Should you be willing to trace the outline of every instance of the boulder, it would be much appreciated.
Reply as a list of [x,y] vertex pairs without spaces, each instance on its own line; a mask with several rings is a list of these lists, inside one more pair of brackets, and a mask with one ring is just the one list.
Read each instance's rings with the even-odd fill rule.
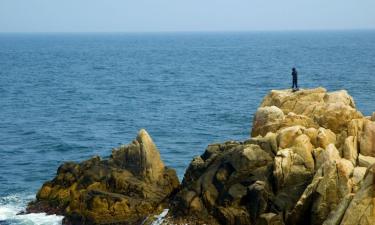
[[269,132],[274,132],[278,130],[282,121],[284,120],[284,114],[282,110],[275,106],[269,106],[265,107],[258,108],[258,109],[254,117],[253,123],[253,127],[251,135],[253,137],[260,135],[263,136],[267,134]]
[[277,143],[278,147],[282,149],[287,148],[292,146],[295,140],[298,136],[303,134],[303,127],[299,126],[290,126],[292,127],[283,128],[277,132]]
[[348,160],[351,161],[354,166],[356,166],[358,157],[357,138],[356,136],[350,136],[345,139],[345,140],[343,148],[343,157]]
[[[259,145],[246,143],[226,144],[218,144],[214,152],[211,145],[206,150],[200,157],[203,161],[198,167],[191,164],[185,174],[181,191],[173,198],[172,203],[173,213],[180,216],[193,215],[203,219],[211,214],[216,221],[207,221],[208,224],[218,222],[222,224],[251,224],[251,221],[256,221],[260,214],[267,209],[268,200],[272,194],[271,184],[269,182],[273,159],[272,160],[273,153],[267,150],[262,149]],[[192,206],[193,200],[197,198],[196,202],[200,202],[199,207]]]
[[275,106],[279,108],[286,114],[292,112],[298,114],[303,114],[307,111],[312,110],[313,106],[314,106],[320,103],[324,103],[324,97],[326,93],[326,89],[322,88],[318,88],[314,89],[301,89],[297,92],[293,92],[292,90],[272,90],[264,99],[261,105],[261,107],[271,106]]
[[363,225],[367,225],[374,224],[375,219],[374,206],[374,165],[367,170],[365,177],[362,182],[360,190],[355,194],[353,198],[350,202],[341,221],[340,225],[350,225],[354,224]]
[[365,156],[368,156],[375,157],[375,122],[374,122],[367,120],[364,123],[363,127],[363,131],[360,136],[359,138],[360,148],[360,153]]
[[38,192],[36,201],[29,204],[28,211],[33,212],[42,204],[46,205],[50,208],[58,208],[61,214],[65,215],[67,223],[76,224],[80,224],[84,222],[90,224],[110,224],[121,223],[136,224],[153,213],[158,207],[169,195],[177,190],[179,183],[175,171],[164,166],[159,152],[151,138],[145,130],[141,130],[138,134],[137,138],[130,144],[121,146],[113,150],[109,159],[103,159],[96,157],[80,163],[68,162],[59,167],[56,177],[51,181],[46,182]]
[[341,91],[328,92],[324,97],[324,101],[329,104],[332,103],[341,103],[345,105],[347,105],[353,108],[356,108],[354,100],[348,93],[346,90],[339,90]]
[[257,224],[260,225],[284,225],[284,223],[281,215],[273,213],[265,213],[260,215],[259,220]]
[[330,144],[335,144],[336,142],[336,134],[331,131],[331,130],[320,127],[318,130],[317,139],[317,147],[325,148]]
[[275,158],[274,163],[274,168],[273,175],[275,179],[276,187],[276,195],[274,201],[274,203],[280,211],[287,211],[294,206],[299,198],[304,191],[306,187],[311,181],[313,175],[313,171],[308,168],[304,160],[300,155],[296,153],[291,149],[283,149],[278,152]]
[[252,144],[259,145],[261,148],[269,153],[274,155],[277,154],[278,149],[277,136],[275,133],[269,132],[264,136],[263,137],[261,136],[253,137],[248,140],[245,141],[245,144]]
[[293,92],[290,90],[272,90],[264,99],[260,107],[268,107],[275,106],[282,110],[285,116],[291,112],[296,114],[305,116],[311,119],[314,123],[304,123],[304,125],[309,124],[309,126],[315,126],[315,124],[338,133],[343,130],[347,130],[351,120],[356,119],[363,118],[363,116],[355,107],[354,101],[351,96],[348,95],[346,91],[340,91],[328,93],[324,88],[301,90],[297,92]]
[[351,179],[352,180],[353,188],[353,192],[357,192],[359,190],[361,181],[364,179],[365,174],[367,170],[367,167],[355,167],[353,171],[353,175]]
[[369,167],[373,165],[374,163],[375,165],[375,157],[368,156],[364,156],[360,154],[359,153],[358,160],[358,165],[361,167]]
[[295,126],[297,125],[302,126],[308,128],[319,128],[319,126],[313,119],[309,117],[304,115],[298,114],[291,112],[289,112],[285,117],[283,121],[281,122],[280,127],[280,128],[284,127]]

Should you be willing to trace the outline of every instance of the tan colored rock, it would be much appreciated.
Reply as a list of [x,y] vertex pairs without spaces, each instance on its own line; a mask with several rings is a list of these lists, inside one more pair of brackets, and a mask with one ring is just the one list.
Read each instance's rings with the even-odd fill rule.
[[359,139],[360,147],[360,153],[365,156],[370,156],[375,157],[375,122],[373,122],[368,120],[364,122],[363,132],[361,134]]
[[331,130],[320,127],[318,130],[317,141],[318,148],[319,147],[325,148],[330,144],[335,144],[336,142],[336,135]]
[[[199,158],[205,162],[200,162],[198,166],[190,166],[186,172],[181,190],[173,199],[173,204],[172,211],[176,214],[194,214],[204,218],[211,215],[223,224],[251,224],[250,220],[255,221],[267,208],[268,200],[272,195],[268,181],[270,176],[273,159],[273,151],[265,150],[258,145],[253,144],[254,140],[250,139],[244,143],[230,144],[219,144],[218,147],[208,147],[206,152]],[[194,197],[189,197],[190,193],[195,193],[191,195],[200,199],[202,208],[198,211],[193,211],[190,203]],[[258,201],[250,201],[250,198],[254,198]],[[185,181],[187,177],[189,181]],[[261,143],[265,143],[258,140]]]
[[296,153],[303,159],[305,167],[309,170],[312,171],[314,170],[314,161],[312,153],[313,149],[313,145],[310,142],[310,140],[308,136],[304,134],[303,134],[301,135],[300,135],[294,140],[293,145],[293,151]]
[[251,224],[249,215],[245,209],[241,207],[218,207],[218,211],[217,209],[218,214],[217,216],[221,224],[233,225],[242,224]]
[[324,222],[323,225],[339,225],[346,211],[346,210],[354,196],[355,195],[351,193],[347,195],[346,195],[339,203],[337,207],[332,211],[330,213],[327,218]]
[[[307,123],[305,119],[303,125],[309,124],[308,126],[312,126],[311,124],[317,124],[322,127],[329,129],[336,133],[340,133],[342,130],[346,130],[351,120],[358,118],[363,118],[363,115],[355,109],[355,105],[353,99],[344,91],[340,91],[329,93],[327,93],[325,89],[321,88],[315,88],[317,89],[301,90],[297,92],[292,92],[289,90],[273,90],[265,97],[260,107],[275,106],[279,108],[287,115],[292,112],[298,115],[302,115],[312,119],[313,123]],[[297,122],[302,120],[296,120]]]
[[60,166],[54,179],[45,183],[37,195],[37,200],[29,205],[27,210],[30,212],[38,212],[38,208],[43,204],[44,211],[62,214],[66,217],[67,223],[72,224],[111,224],[120,223],[135,224],[139,221],[152,214],[165,199],[169,195],[177,190],[179,182],[175,171],[165,167],[161,160],[160,155],[155,145],[150,137],[145,130],[141,130],[136,139],[131,144],[121,146],[113,150],[110,159],[102,159],[99,157],[94,157],[81,163],[67,162]]
[[253,137],[260,135],[263,136],[267,134],[269,132],[274,132],[278,130],[282,121],[284,120],[284,114],[282,110],[275,106],[269,106],[265,107],[258,108],[258,109],[254,117],[253,123],[253,127],[251,135]]
[[373,165],[374,163],[375,165],[375,157],[368,156],[364,156],[360,154],[359,153],[358,160],[359,163],[357,164],[361,167],[369,167]]
[[346,159],[351,161],[354,166],[357,165],[358,154],[357,141],[357,137],[355,136],[350,136],[345,139],[345,140],[343,148],[343,157]]
[[339,151],[337,149],[334,144],[329,144],[326,149],[326,151],[324,151],[324,160],[327,161],[337,161],[341,159],[340,154],[339,156]]
[[284,225],[283,219],[282,219],[281,215],[280,215],[273,213],[265,213],[260,215],[258,225]]
[[277,136],[275,133],[269,132],[264,136],[263,137],[261,136],[253,137],[246,141],[245,140],[245,144],[253,144],[258,145],[264,150],[273,154],[276,154],[278,150],[277,141]]
[[358,137],[360,136],[362,131],[363,131],[363,127],[366,120],[366,119],[361,118],[359,119],[354,119],[349,122],[348,129],[348,136],[354,136]]
[[352,180],[353,188],[353,192],[357,192],[358,191],[360,187],[360,183],[363,179],[367,170],[367,167],[355,167],[353,171],[353,175],[351,179]]
[[370,167],[367,172],[364,179],[360,189],[355,195],[346,210],[342,220],[340,224],[343,225],[351,225],[355,224],[362,225],[368,225],[373,224],[375,220],[374,205],[374,167]]
[[325,162],[323,157],[323,152],[325,152],[325,149],[319,147],[319,148],[314,149],[313,152],[313,156],[315,160],[315,167],[314,165],[315,170],[318,170],[324,163]]
[[302,134],[303,134],[303,127],[299,126],[293,126],[291,127],[283,128],[277,132],[277,139],[278,147],[282,149],[287,148],[292,146],[295,140],[295,138]]
[[323,106],[318,110],[314,114],[316,122],[321,126],[329,129],[336,133],[340,133],[343,130],[347,130],[349,124],[351,120],[359,118],[363,118],[362,114],[354,108],[341,102],[335,103],[329,103]]
[[356,108],[353,98],[348,94],[346,90],[340,90],[338,91],[326,93],[326,94],[324,97],[324,101],[327,103],[337,103],[339,102],[345,104],[343,105],[348,105],[352,107],[352,108]]
[[316,129],[311,127],[311,128],[304,129],[303,132],[305,134],[309,137],[311,144],[316,147],[318,146],[317,141],[318,134],[318,130]]
[[141,129],[138,134],[136,140],[128,146],[123,146],[113,150],[111,158],[114,163],[130,171],[134,174],[142,176],[147,177],[151,180],[158,180],[159,176],[162,175],[165,166],[161,160],[159,151],[152,140],[148,133],[143,129]]
[[297,114],[301,114],[313,105],[320,103],[324,103],[324,97],[326,93],[326,89],[322,88],[318,88],[314,89],[305,89],[307,90],[302,89],[297,92],[293,92],[290,90],[272,90],[264,99],[260,107],[271,106],[275,106],[281,109],[285,113],[283,114],[288,114],[289,112],[293,112]]
[[373,112],[371,116],[371,120],[370,118],[371,121],[375,121],[375,112]]
[[287,127],[299,125],[307,128],[319,128],[319,125],[311,118],[307,116],[293,113],[294,112],[289,112],[281,123],[280,127]]
[[352,180],[350,179],[353,173],[354,167],[352,163],[348,160],[344,159],[340,159],[337,163],[336,168],[337,166],[337,172],[338,176],[337,187],[338,190],[341,195],[339,196],[342,198],[346,195],[352,192],[352,188],[353,184],[352,185]]
[[275,204],[280,209],[286,210],[293,206],[297,201],[304,190],[311,180],[313,175],[312,171],[306,167],[306,163],[302,157],[291,149],[283,149],[278,152],[275,158],[274,163],[274,168],[273,175],[276,180],[277,190],[276,189]]

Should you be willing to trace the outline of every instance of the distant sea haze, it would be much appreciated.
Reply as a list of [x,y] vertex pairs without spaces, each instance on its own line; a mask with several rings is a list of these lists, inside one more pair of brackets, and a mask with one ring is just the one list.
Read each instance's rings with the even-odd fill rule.
[[248,139],[253,115],[263,97],[269,90],[290,88],[292,84],[291,68],[296,67],[299,74],[299,84],[301,88],[322,86],[331,91],[345,88],[355,99],[357,107],[366,115],[370,115],[375,109],[375,31],[326,31],[320,32],[183,33],[145,33],[123,34],[119,33],[97,34],[0,34],[0,223],[11,224],[60,224],[61,217],[36,214],[17,216],[42,184],[53,177],[59,165],[65,161],[81,161],[94,155],[109,156],[112,148],[130,142],[141,128],[145,128],[156,143],[166,164],[176,169],[181,180],[186,167],[194,156],[202,153],[208,144],[230,140],[243,140]]

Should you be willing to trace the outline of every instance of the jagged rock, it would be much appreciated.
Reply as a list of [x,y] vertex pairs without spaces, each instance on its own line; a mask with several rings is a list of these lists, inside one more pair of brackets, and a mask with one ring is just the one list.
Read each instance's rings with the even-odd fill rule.
[[314,106],[320,103],[324,103],[324,97],[326,94],[326,89],[322,88],[317,88],[315,89],[301,90],[297,92],[292,92],[292,90],[272,90],[264,99],[261,105],[261,107],[271,106],[275,106],[279,108],[286,114],[290,112],[305,115],[305,111],[313,110],[313,106]]
[[269,107],[262,107],[258,109],[254,117],[252,135],[254,137],[259,135],[263,136],[267,134],[269,132],[274,132],[278,130],[281,122],[284,120],[284,114],[282,110],[275,106],[271,106]]
[[343,148],[343,157],[346,159],[351,161],[354,166],[357,165],[358,154],[357,141],[357,137],[355,136],[350,136],[345,139],[345,140]]
[[275,133],[269,132],[263,137],[261,136],[253,137],[250,139],[245,141],[245,144],[254,144],[258,145],[264,150],[275,155],[276,153],[277,155],[278,147],[277,140],[277,136]]
[[137,224],[156,210],[160,203],[178,188],[179,184],[175,171],[164,166],[161,160],[159,152],[152,140],[145,130],[141,130],[136,139],[131,144],[122,146],[113,150],[110,158],[106,160],[96,157],[81,163],[68,162],[59,167],[56,177],[51,181],[46,182],[37,194],[37,200],[28,206],[28,211],[33,211],[41,204],[47,204],[51,208],[59,208],[61,213],[65,215],[67,223],[74,224],[111,224],[120,223]]
[[368,156],[364,156],[360,154],[359,153],[358,161],[359,166],[364,167],[369,167],[373,165],[374,163],[375,165],[375,157]]
[[319,128],[319,125],[311,118],[307,116],[293,113],[294,112],[289,112],[285,117],[283,121],[281,122],[280,127],[280,128],[284,127],[295,126],[297,125],[302,126],[308,128]]
[[367,168],[365,167],[355,167],[353,171],[353,175],[351,179],[352,180],[353,188],[353,192],[357,192],[359,190],[360,184],[360,183],[363,179],[367,170]]
[[275,158],[274,163],[274,169],[273,174],[275,178],[276,182],[277,189],[275,198],[274,203],[280,211],[286,211],[293,207],[305,189],[312,179],[313,173],[310,169],[306,167],[304,159],[300,155],[296,153],[291,149],[284,149],[279,151]]
[[351,120],[348,126],[348,135],[350,136],[354,136],[358,137],[362,134],[361,133],[363,130],[364,123],[366,122],[366,119],[362,118],[360,119],[355,119]]
[[323,223],[323,225],[339,225],[344,215],[347,208],[354,196],[355,195],[351,193],[351,194],[346,195],[339,203],[337,207],[332,211],[330,213],[327,218]]
[[320,168],[325,162],[330,161],[336,161],[340,160],[340,157],[339,152],[335,146],[336,145],[331,144],[327,146],[327,149],[318,148],[313,150],[313,152],[315,160],[315,168]]
[[331,130],[327,129],[321,127],[321,128],[318,129],[317,142],[318,147],[325,148],[330,144],[335,144],[336,142],[336,135]]
[[371,116],[371,121],[375,121],[375,112],[373,112]]
[[345,91],[328,92],[323,88],[295,91],[287,90],[273,90],[264,99],[254,118],[250,139],[243,142],[231,141],[209,145],[202,155],[194,157],[187,170],[180,186],[174,171],[164,166],[157,149],[147,132],[141,131],[136,139],[131,144],[114,149],[110,158],[104,160],[98,157],[79,163],[65,163],[58,170],[56,177],[51,181],[45,183],[38,193],[36,202],[30,204],[29,212],[43,211],[53,213],[60,212],[67,216],[66,222],[76,224],[149,224],[150,218],[142,220],[152,213],[165,207],[170,209],[165,224],[183,224],[276,225],[322,224],[329,225],[360,225],[375,224],[373,201],[374,197],[375,125],[374,118],[366,117],[356,110],[353,98]]
[[340,224],[343,225],[351,225],[355,224],[362,225],[367,225],[374,224],[375,219],[374,206],[374,165],[367,170],[365,177],[363,181],[360,189],[354,196],[347,208]]
[[297,92],[293,92],[289,90],[274,90],[269,93],[262,102],[261,107],[266,107],[275,106],[281,109],[285,115],[291,112],[311,118],[314,122],[320,126],[332,130],[335,134],[347,129],[349,124],[352,119],[363,118],[363,115],[355,109],[355,105],[353,99],[344,91],[329,93],[323,88],[317,88],[315,89],[301,90]]
[[273,213],[264,213],[259,216],[259,222],[256,224],[261,225],[284,225],[283,219],[282,219],[281,215],[280,215]]
[[282,129],[278,131],[277,137],[277,141],[279,148],[283,149],[286,148],[291,147],[294,142],[295,138],[303,134],[303,127],[299,126],[291,126],[293,127],[282,128]]
[[[174,212],[178,215],[192,214],[204,217],[208,214],[213,215],[221,224],[250,224],[250,221],[255,221],[267,205],[267,199],[272,195],[271,186],[268,180],[270,176],[272,164],[272,153],[262,149],[258,145],[241,143],[234,144],[222,144],[217,146],[214,157],[212,146],[209,146],[201,157],[204,161],[202,166],[197,167],[190,165],[185,174],[182,190],[176,195],[173,201]],[[193,198],[198,198],[202,208],[196,210],[191,204]],[[246,201],[246,199],[255,199],[257,197],[258,201]],[[263,206],[257,205],[262,203]]]
[[351,193],[352,184],[350,178],[353,172],[353,166],[351,162],[339,157],[337,150],[332,143],[325,152],[323,152],[325,160],[321,167],[317,171],[311,183],[306,188],[297,203],[287,216],[287,220],[286,224],[322,224],[328,217],[329,213],[337,209],[337,206],[344,197]]
[[337,91],[328,93],[324,96],[324,101],[327,103],[343,103],[344,105],[348,105],[352,107],[352,108],[356,108],[355,103],[352,97],[348,94],[346,90],[339,90],[341,91]]
[[375,122],[374,122],[367,120],[366,120],[363,125],[363,131],[360,136],[359,140],[360,146],[360,153],[365,156],[370,156],[375,157]]

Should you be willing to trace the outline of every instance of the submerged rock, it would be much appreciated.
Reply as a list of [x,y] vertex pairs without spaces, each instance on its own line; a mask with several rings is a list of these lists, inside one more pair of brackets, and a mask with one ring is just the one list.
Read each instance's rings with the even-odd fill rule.
[[52,180],[45,183],[39,191],[35,202],[30,203],[27,210],[30,212],[38,211],[39,207],[54,209],[59,209],[60,214],[66,215],[65,222],[71,224],[114,224],[118,223],[127,224],[138,224],[155,211],[160,204],[170,195],[177,190],[179,183],[178,179],[174,170],[166,167],[162,161],[159,152],[151,138],[145,130],[141,130],[136,139],[131,144],[121,146],[113,150],[109,159],[103,159],[96,157],[80,163],[68,162],[59,167],[56,177]]

